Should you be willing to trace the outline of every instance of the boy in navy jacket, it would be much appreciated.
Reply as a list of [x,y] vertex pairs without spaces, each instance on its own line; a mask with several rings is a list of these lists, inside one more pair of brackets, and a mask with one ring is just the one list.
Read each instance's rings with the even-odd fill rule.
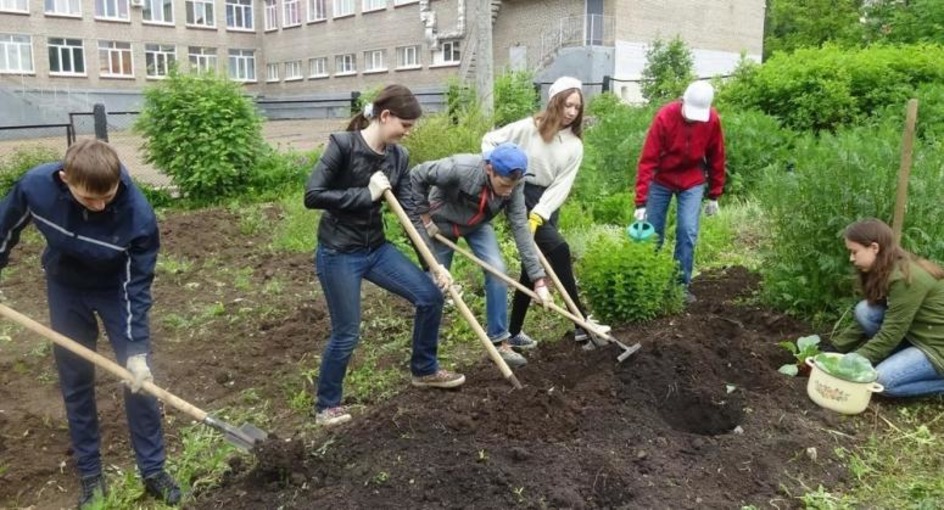
[[[165,453],[159,407],[156,398],[138,391],[142,383],[153,379],[149,368],[150,342],[148,313],[151,306],[151,288],[159,245],[159,233],[153,209],[122,166],[115,151],[105,142],[87,139],[76,142],[67,151],[63,162],[39,165],[26,173],[0,203],[0,269],[5,267],[23,229],[31,220],[48,243],[42,257],[46,280],[51,325],[54,330],[95,351],[99,331],[95,315],[101,319],[117,359],[134,377],[134,384],[125,390],[125,406],[137,464],[147,492],[169,504],[178,504],[182,495],[175,481],[164,470]],[[53,347],[77,466],[81,479],[80,509],[106,493],[100,454],[100,440],[94,389],[94,365],[61,347]]]

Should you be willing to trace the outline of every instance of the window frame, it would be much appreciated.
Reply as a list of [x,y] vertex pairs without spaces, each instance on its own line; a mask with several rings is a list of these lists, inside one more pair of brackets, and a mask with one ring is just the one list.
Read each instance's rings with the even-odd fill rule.
[[[302,60],[293,60],[291,61],[286,61],[284,64],[284,77],[283,81],[287,82],[292,81],[299,81],[304,79],[304,74],[302,70]],[[297,72],[293,74],[290,74],[290,65]]]
[[[15,50],[20,66],[18,69],[8,69],[0,68],[0,74],[29,75],[35,75],[35,64],[32,44],[33,40],[32,36],[28,34],[8,33],[0,33],[0,54],[9,65],[11,59],[9,57]],[[22,51],[25,47],[28,58],[29,69],[23,68],[24,56]],[[25,38],[27,41],[16,41],[15,38]]]
[[[44,13],[46,16],[63,17],[71,17],[82,18],[82,0],[44,0]],[[73,3],[77,8],[76,12],[64,12],[57,10],[57,6],[62,4],[65,4],[71,7]],[[49,10],[48,3],[52,3],[53,10]]]
[[[215,2],[212,0],[185,0],[185,26],[189,27],[213,29],[217,28],[217,23],[215,9]],[[198,6],[203,7],[203,13],[204,17],[199,19],[205,20],[207,16],[207,11],[212,19],[212,23],[198,23],[197,11],[196,10]],[[191,14],[193,20],[191,23]],[[209,12],[207,9],[209,6]]]
[[[364,65],[363,74],[385,72],[389,71],[386,61],[386,50],[382,49],[375,49],[373,50],[365,50],[363,53]],[[377,60],[376,58],[379,54],[379,66],[373,67]]]
[[[346,54],[335,55],[335,76],[351,76],[357,74],[356,57],[356,53],[350,53]],[[348,59],[350,64],[350,70],[338,70],[342,67],[340,63],[344,62],[345,66],[343,67],[347,67]]]
[[[355,0],[332,0],[332,18],[336,19],[345,17],[354,16],[356,13],[356,5]],[[350,4],[350,12],[344,11],[344,12],[339,8],[343,5],[347,6],[346,5]]]
[[[251,49],[232,48],[228,50],[228,75],[231,80],[243,83],[257,82],[256,71],[256,63],[255,50]],[[240,76],[240,70],[245,70],[245,76]],[[236,64],[234,67],[234,59]]]
[[[173,44],[151,43],[144,43],[145,63],[145,75],[146,79],[166,79],[172,66],[177,63],[177,46]],[[155,64],[158,64],[157,60],[163,60],[164,74],[157,73],[152,75],[151,70],[151,66],[149,63],[149,56],[154,55],[155,60]],[[154,68],[159,70],[159,65],[155,65]],[[155,47],[158,49],[149,49],[149,47]],[[169,47],[171,51],[165,49]]]
[[[173,0],[169,0],[170,8],[170,19],[154,20],[153,19],[149,20],[145,18],[146,13],[155,11],[153,8],[155,4],[163,4],[168,1],[168,0],[143,0],[144,4],[142,8],[142,24],[157,25],[166,25],[173,26],[175,18],[175,9]],[[161,8],[162,18],[164,14],[164,10]]]
[[[309,78],[312,79],[322,78],[326,78],[330,76],[327,69],[328,64],[327,57],[323,56],[321,57],[313,57],[309,58]],[[322,64],[322,72],[318,74],[314,74],[312,63],[315,61],[320,61]]]
[[[232,31],[251,32],[255,32],[254,13],[254,0],[225,0],[224,7],[226,22],[226,29]],[[241,18],[243,22],[242,27],[235,24],[236,17],[237,12],[241,13]],[[231,24],[231,18],[235,23]],[[248,26],[245,26],[248,19]],[[246,4],[240,2],[248,2]]]
[[[99,40],[97,45],[99,58],[99,76],[103,78],[134,78],[133,46],[131,42],[127,41],[107,40]],[[117,73],[113,72],[115,62],[112,58],[117,54],[120,71],[124,71],[125,57],[129,66],[128,73],[121,72]],[[109,71],[103,73],[104,65],[107,61]],[[111,47],[103,48],[103,43],[109,44]],[[116,47],[119,45],[127,45],[127,48],[121,47]],[[107,58],[103,58],[103,52]]]
[[[7,13],[18,13],[29,14],[29,0],[0,0],[0,12]],[[8,3],[12,4],[12,7],[5,7]],[[18,8],[21,3],[23,6],[22,8]]]
[[[376,12],[386,10],[388,5],[388,0],[361,0],[361,4],[362,14],[372,12]],[[382,3],[382,6],[371,5],[375,3]]]
[[[130,0],[95,0],[94,5],[94,19],[106,21],[130,22]],[[107,14],[107,8],[109,4],[114,4],[117,14],[113,16]],[[122,16],[122,5],[124,8],[124,16]],[[101,5],[101,14],[99,8]]]
[[[296,27],[302,25],[301,4],[301,0],[283,0],[282,5],[282,22],[283,20],[282,28],[287,28]],[[289,16],[291,7],[294,7],[293,17],[290,21]]]
[[274,31],[279,29],[278,12],[279,12],[278,5],[278,0],[264,0],[263,4],[264,20],[264,32]]
[[[47,55],[51,57],[51,52],[55,49],[59,55],[60,71],[54,71],[51,58],[49,60],[49,72],[50,76],[88,76],[87,65],[85,54],[84,40],[80,39],[62,37],[50,38],[47,38]],[[83,70],[81,72],[71,71],[62,71],[62,51],[65,49],[69,51],[69,60],[71,69],[75,69],[76,53],[80,58],[81,66]],[[79,45],[73,45],[65,44],[70,41],[77,41]],[[55,40],[62,41],[62,44],[53,44]]]
[[[218,53],[217,48],[202,46],[188,46],[188,65],[191,71],[204,72],[217,72],[219,69]],[[198,53],[193,52],[195,49],[201,51]],[[212,60],[212,68],[208,65]]]
[[[327,12],[327,0],[307,0],[308,9],[307,20],[310,23],[326,21],[328,19]],[[314,17],[320,11],[321,13],[321,17]],[[316,8],[320,5],[320,9]]]
[[[402,70],[417,69],[422,68],[422,63],[420,57],[421,48],[420,45],[408,45],[406,46],[400,46],[396,48],[397,54],[397,64],[395,69]],[[412,50],[415,63],[411,64],[404,63],[406,59],[402,57],[406,54],[406,50]]]

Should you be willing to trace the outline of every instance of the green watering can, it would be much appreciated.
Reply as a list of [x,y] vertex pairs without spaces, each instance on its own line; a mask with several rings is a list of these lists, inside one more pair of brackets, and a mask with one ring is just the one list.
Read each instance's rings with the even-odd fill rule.
[[636,221],[627,228],[627,234],[633,241],[640,242],[647,240],[655,234],[655,230],[651,223],[644,221]]

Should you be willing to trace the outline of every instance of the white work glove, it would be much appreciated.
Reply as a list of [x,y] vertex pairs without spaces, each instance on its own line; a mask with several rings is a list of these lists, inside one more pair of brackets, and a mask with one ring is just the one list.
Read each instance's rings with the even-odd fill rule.
[[436,285],[445,293],[451,285],[452,286],[454,282],[453,278],[447,268],[443,264],[439,264],[437,268],[433,270],[433,275]]
[[719,212],[719,205],[717,200],[708,200],[704,208],[704,212],[706,216],[713,216]]
[[384,173],[380,171],[376,171],[370,178],[368,186],[372,202],[376,202],[382,197],[385,190],[391,189],[391,185],[388,179]]
[[428,235],[431,240],[435,240],[436,236],[441,233],[434,221],[430,220],[428,223],[424,221],[423,225]]
[[541,305],[547,310],[552,302],[552,299],[544,278],[542,278],[537,280],[534,284],[534,291],[537,295],[539,299]]
[[646,217],[646,208],[644,207],[637,207],[634,212],[633,218],[637,221],[644,221]]
[[138,393],[141,387],[144,382],[153,382],[153,376],[147,364],[146,354],[138,354],[128,358],[126,365],[127,370],[131,373],[133,379],[130,390],[134,393]]

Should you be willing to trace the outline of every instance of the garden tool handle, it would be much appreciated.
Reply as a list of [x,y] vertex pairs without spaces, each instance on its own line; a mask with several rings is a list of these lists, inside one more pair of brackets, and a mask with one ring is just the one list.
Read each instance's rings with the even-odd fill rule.
[[[535,241],[534,247],[538,257],[546,273],[550,277],[558,291],[561,295],[571,313],[582,320],[585,319],[584,318],[578,307],[562,284],[558,277],[536,242]],[[596,328],[591,327],[587,330],[596,333]]]
[[[33,332],[45,337],[57,345],[109,372],[128,384],[135,380],[129,371],[115,362],[107,358],[71,339],[26,316],[1,303],[0,306],[0,314]],[[178,397],[148,381],[144,381],[141,386],[144,391],[202,422],[207,418],[207,413]]]
[[[490,265],[467,250],[462,248],[441,234],[436,234],[436,240],[442,243],[451,249],[465,256],[487,271],[518,290],[524,293],[533,299],[540,300],[536,293],[531,289],[517,281],[511,278],[506,274]],[[587,330],[596,332],[596,328],[579,315],[570,312],[562,308],[555,303],[552,302],[548,304],[548,308]],[[616,341],[613,337],[608,334],[600,335],[611,341]]]
[[[481,326],[454,286],[450,285],[448,289],[450,295],[461,314],[467,321],[483,344],[489,357],[498,367],[504,377],[509,380],[516,389],[521,389],[522,386],[506,362],[504,361],[485,331]],[[404,229],[430,269],[438,267],[438,261],[418,232],[410,219],[389,188],[382,193],[387,203],[394,212]]]

